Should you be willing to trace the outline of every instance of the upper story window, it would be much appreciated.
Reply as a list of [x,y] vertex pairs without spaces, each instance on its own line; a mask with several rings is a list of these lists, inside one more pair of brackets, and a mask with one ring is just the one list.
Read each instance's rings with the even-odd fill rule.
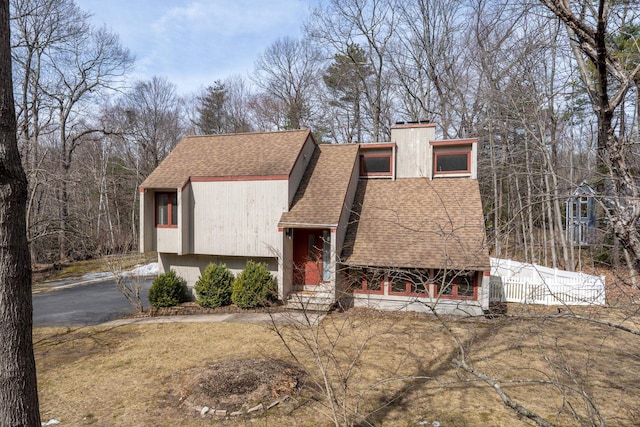
[[364,154],[360,155],[360,176],[392,176],[392,157],[391,152],[387,154]]
[[444,152],[438,152],[437,150],[434,154],[434,168],[435,174],[446,173],[471,173],[471,167],[470,161],[471,155],[471,150],[464,150],[466,151]]
[[360,144],[360,177],[392,177],[394,172],[394,150],[395,144],[383,143],[371,143],[367,144]]
[[178,209],[177,196],[177,192],[159,192],[155,193],[156,211],[156,227],[177,227]]
[[433,162],[432,167],[432,177],[443,176],[469,176],[476,179],[476,151],[477,138],[467,138],[465,139],[457,139],[430,141]]

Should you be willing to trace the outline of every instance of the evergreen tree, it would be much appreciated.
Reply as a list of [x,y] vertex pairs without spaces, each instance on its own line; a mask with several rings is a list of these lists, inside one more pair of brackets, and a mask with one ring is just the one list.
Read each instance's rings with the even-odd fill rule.
[[228,118],[225,109],[225,104],[227,91],[224,84],[220,81],[216,80],[213,86],[208,86],[198,100],[200,104],[197,108],[198,116],[197,126],[202,134],[219,134],[227,132],[227,126]]
[[366,54],[362,48],[356,44],[349,44],[345,54],[335,54],[333,63],[328,67],[326,73],[322,76],[325,84],[333,94],[334,99],[331,104],[343,110],[349,122],[352,123],[348,142],[362,142],[362,130],[363,126],[361,112],[361,108],[362,96],[365,90],[367,79],[373,74],[367,62]]

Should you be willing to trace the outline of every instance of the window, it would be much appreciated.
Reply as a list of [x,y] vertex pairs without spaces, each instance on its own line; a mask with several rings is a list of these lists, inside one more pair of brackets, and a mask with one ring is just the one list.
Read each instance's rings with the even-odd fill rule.
[[434,152],[434,174],[447,173],[471,173],[470,162],[470,151],[458,151],[456,152]]
[[402,270],[400,271],[390,273],[388,283],[389,281],[389,294],[406,295],[420,296],[424,297],[428,293],[429,279],[429,275],[427,270]]
[[156,202],[156,227],[177,227],[178,208],[177,201],[177,192],[160,192],[155,194]]
[[406,277],[401,276],[397,277],[390,278],[390,293],[400,293],[404,294],[409,293],[410,289],[409,282]]
[[458,298],[459,297],[472,298],[474,295],[474,278],[475,274],[471,273],[472,274],[466,274],[458,276],[458,281],[456,290]]
[[389,153],[365,154],[360,155],[360,176],[368,177],[375,176],[392,176],[392,155],[390,151]]
[[580,206],[579,211],[579,215],[580,219],[588,219],[588,201],[587,197],[582,197],[578,198]]
[[476,298],[476,293],[475,280],[476,274],[475,272],[467,273],[448,273],[444,281],[440,285],[438,291],[438,295],[442,297],[449,298],[472,299]]
[[363,293],[380,294],[384,294],[384,273],[374,270],[351,270],[349,275],[355,290]]

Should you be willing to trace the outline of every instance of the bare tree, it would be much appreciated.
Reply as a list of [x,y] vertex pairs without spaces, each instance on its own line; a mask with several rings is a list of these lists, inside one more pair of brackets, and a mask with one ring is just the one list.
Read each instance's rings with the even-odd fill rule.
[[137,82],[132,89],[125,94],[118,106],[120,118],[124,120],[121,129],[126,138],[128,153],[132,164],[138,162],[142,180],[151,173],[174,147],[183,135],[183,129],[180,104],[176,91],[176,86],[165,78],[154,76],[150,80]]
[[478,113],[478,104],[480,100],[471,96],[479,81],[469,65],[470,54],[468,44],[464,42],[471,29],[471,20],[463,20],[465,2],[440,0],[417,0],[398,4],[398,21],[397,42],[394,46],[391,57],[398,89],[399,107],[410,120],[437,120],[445,138],[464,137],[473,133],[474,115]]
[[366,100],[366,115],[370,131],[369,140],[378,141],[387,139],[389,135],[389,127],[392,122],[390,115],[392,106],[389,52],[393,40],[396,23],[396,0],[386,0],[363,1],[357,0],[331,0],[327,4],[316,9],[306,29],[309,36],[317,44],[329,50],[329,55],[349,55],[349,46],[358,45],[364,50],[366,57],[366,66],[367,72],[359,76],[364,89],[362,94]]
[[319,78],[318,67],[319,55],[306,39],[298,40],[286,37],[276,40],[256,61],[253,80],[264,92],[266,98],[271,98],[277,102],[271,105],[275,107],[279,104],[282,109],[283,122],[277,124],[277,129],[297,129],[310,126],[313,116],[312,100],[314,88],[318,83]]
[[40,425],[35,359],[33,354],[32,331],[31,268],[26,232],[26,222],[27,180],[21,164],[16,137],[17,131],[12,84],[9,12],[9,1],[3,0],[0,6],[0,234],[3,242],[0,247],[0,316],[2,323],[0,330],[0,402],[0,424],[10,426],[17,425],[35,427]]
[[640,73],[640,63],[626,68],[620,56],[616,54],[616,47],[611,45],[609,40],[621,27],[621,17],[632,18],[624,24],[638,21],[637,8],[631,3],[600,0],[594,4],[590,3],[579,5],[557,0],[541,0],[542,4],[556,16],[565,26],[581,78],[586,88],[592,108],[598,119],[598,157],[606,182],[603,195],[606,201],[602,203],[615,235],[624,247],[631,255],[629,259],[636,271],[640,271],[640,235],[637,228],[637,224],[640,217],[640,188],[633,173],[634,166],[630,160],[633,150],[621,126],[616,129],[615,119],[619,108],[634,87]]
[[144,282],[144,277],[134,274],[133,272],[125,271],[127,258],[126,253],[118,253],[110,255],[105,258],[108,270],[113,276],[117,289],[127,300],[136,311],[138,313],[143,313],[144,308],[141,297],[141,292]]
[[[32,110],[46,105],[51,135],[50,153],[56,160],[58,177],[55,187],[59,202],[59,255],[62,260],[70,253],[68,248],[69,230],[73,228],[71,223],[69,187],[74,153],[88,135],[104,131],[93,123],[90,113],[95,111],[92,107],[99,96],[121,84],[123,75],[131,68],[133,60],[128,51],[121,46],[117,36],[103,28],[93,28],[88,23],[89,15],[83,13],[71,2],[62,0],[39,3],[35,1],[17,4],[28,14],[33,21],[38,22],[39,26],[27,26],[21,34],[26,40],[19,40],[17,45],[36,46],[36,51],[27,47],[23,81],[28,87],[29,96],[23,96],[25,105],[21,112],[23,118],[26,139],[38,135],[39,129],[28,131],[29,126],[37,126],[39,115],[33,114]],[[42,37],[47,44],[42,47],[31,39],[39,37],[40,25],[44,28]],[[34,65],[28,58],[32,52],[38,59]],[[68,21],[72,24],[69,29],[65,26]],[[53,17],[62,17],[59,21]]]
[[51,209],[56,203],[52,187],[51,148],[49,144],[56,127],[55,111],[54,106],[46,96],[44,90],[50,82],[51,52],[68,42],[79,34],[88,31],[88,14],[82,12],[71,0],[11,0],[10,4],[13,12],[12,25],[12,52],[14,63],[14,77],[18,126],[18,140],[23,163],[29,182],[29,198],[27,210],[27,231],[33,259],[37,263],[39,253],[40,243],[58,230],[58,224],[51,216]]
[[[185,120],[183,116],[185,105],[177,95],[175,85],[164,78],[154,77],[149,80],[136,82],[133,88],[114,101],[106,103],[101,112],[101,127],[107,131],[106,135],[99,134],[88,142],[90,157],[96,159],[93,171],[98,177],[99,188],[95,190],[99,195],[97,219],[93,224],[99,235],[102,226],[107,225],[112,243],[109,253],[129,250],[137,245],[138,186],[160,163],[183,136],[186,131]],[[109,240],[102,237],[97,237],[101,243],[99,250],[106,250],[103,243]],[[111,224],[115,214],[116,228]]]

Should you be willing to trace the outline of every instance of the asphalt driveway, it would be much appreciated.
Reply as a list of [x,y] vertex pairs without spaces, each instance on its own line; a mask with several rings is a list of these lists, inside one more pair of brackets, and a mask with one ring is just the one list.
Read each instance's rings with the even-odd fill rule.
[[[109,279],[76,286],[68,286],[56,289],[46,293],[33,295],[33,314],[34,326],[85,326],[101,324],[121,317],[135,311],[128,301],[117,289],[114,281]],[[148,291],[153,279],[144,279],[142,288],[141,298],[146,310],[149,306],[148,299]]]

